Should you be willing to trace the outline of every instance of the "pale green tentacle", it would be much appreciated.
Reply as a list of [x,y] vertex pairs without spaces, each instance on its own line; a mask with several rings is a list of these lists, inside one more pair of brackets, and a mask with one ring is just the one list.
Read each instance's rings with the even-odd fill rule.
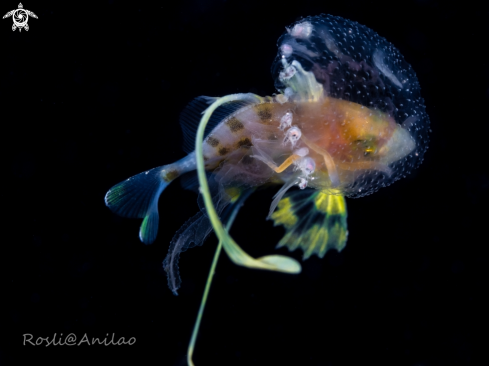
[[302,270],[300,265],[295,259],[280,255],[271,255],[255,259],[245,253],[229,235],[228,232],[238,212],[240,205],[237,205],[230,215],[225,230],[218,216],[212,201],[205,172],[202,150],[202,146],[205,128],[210,117],[215,109],[221,105],[228,102],[238,100],[249,100],[259,102],[263,100],[261,97],[251,94],[235,94],[218,99],[205,111],[198,128],[196,139],[196,149],[197,169],[200,187],[199,189],[203,197],[209,219],[219,240],[208,277],[191,338],[188,349],[187,360],[189,366],[194,366],[192,357],[199,328],[210,287],[222,246],[230,258],[236,264],[248,267],[290,273],[298,273]]
[[[201,321],[203,314],[209,291],[215,270],[218,259],[222,248],[222,241],[219,241],[211,266],[203,295],[194,327],[188,349],[187,357],[187,361],[189,366],[194,366],[192,358],[196,340],[200,326]],[[230,223],[227,227],[229,228]]]
[[[189,366],[194,366],[192,358],[196,340],[200,326],[205,306],[212,281],[217,263],[222,247],[222,241],[220,240],[216,249],[206,283],[205,289],[203,295],[197,316],[196,322],[195,322],[190,342],[188,347],[187,360]],[[238,199],[239,201],[231,212],[228,219],[227,218],[226,230],[230,230],[230,226],[231,227],[238,212],[244,201],[249,194],[241,194]]]
[[294,259],[280,255],[270,255],[255,259],[245,253],[229,235],[227,231],[223,226],[218,216],[212,201],[205,172],[203,156],[203,141],[205,128],[210,117],[215,110],[224,103],[235,101],[241,101],[262,102],[263,98],[253,94],[249,93],[247,94],[235,94],[226,96],[218,99],[206,109],[199,125],[196,138],[196,146],[197,170],[200,187],[209,219],[218,238],[222,243],[223,247],[230,258],[235,264],[247,267],[289,273],[300,273],[301,269],[301,265]]

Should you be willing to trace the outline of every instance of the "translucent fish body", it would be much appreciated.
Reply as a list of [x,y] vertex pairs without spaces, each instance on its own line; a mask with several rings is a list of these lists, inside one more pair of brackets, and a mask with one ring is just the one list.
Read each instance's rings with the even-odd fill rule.
[[[355,103],[333,98],[323,98],[319,101],[277,102],[275,97],[268,101],[241,109],[218,125],[207,138],[203,146],[204,159],[208,169],[221,168],[216,171],[221,183],[232,182],[254,186],[258,186],[268,182],[283,183],[297,170],[300,160],[307,156],[314,160],[315,171],[308,175],[308,186],[323,189],[334,188],[336,192],[357,195],[351,188],[368,190],[374,181],[364,180],[361,186],[357,180],[360,174],[371,173],[387,183],[395,172],[388,166],[413,151],[415,147],[415,143],[410,134],[390,116],[377,110],[373,110]],[[287,134],[293,128],[302,135],[295,141],[291,141]],[[282,171],[272,168],[281,166],[292,156],[298,157]],[[283,119],[290,115],[291,126],[283,126]],[[309,152],[303,156],[298,156],[294,153],[303,149]]]

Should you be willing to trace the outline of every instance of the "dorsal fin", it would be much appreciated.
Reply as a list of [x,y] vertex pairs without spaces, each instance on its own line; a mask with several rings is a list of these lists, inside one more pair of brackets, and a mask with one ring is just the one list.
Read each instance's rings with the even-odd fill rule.
[[[217,98],[204,96],[200,96],[191,101],[182,112],[180,116],[180,122],[184,138],[183,147],[184,150],[187,154],[195,150],[195,136],[203,113]],[[238,110],[248,105],[255,104],[248,101],[239,100],[226,103],[216,109],[210,118],[207,124],[204,135],[206,136],[224,119]]]

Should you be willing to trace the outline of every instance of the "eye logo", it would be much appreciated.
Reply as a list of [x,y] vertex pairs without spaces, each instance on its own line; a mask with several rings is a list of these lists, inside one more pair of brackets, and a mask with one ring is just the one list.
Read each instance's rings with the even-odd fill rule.
[[18,27],[19,33],[23,27],[27,32],[29,29],[29,27],[27,23],[28,21],[29,16],[30,16],[37,19],[39,17],[32,12],[23,8],[23,4],[19,3],[18,8],[11,11],[4,15],[3,18],[4,19],[8,17],[12,16],[14,24],[13,23],[12,30],[15,31]]

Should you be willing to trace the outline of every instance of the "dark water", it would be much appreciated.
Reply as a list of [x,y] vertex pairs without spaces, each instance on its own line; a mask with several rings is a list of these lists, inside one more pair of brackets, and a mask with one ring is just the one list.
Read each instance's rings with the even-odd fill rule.
[[[219,262],[194,357],[196,365],[482,365],[488,362],[484,347],[488,259],[485,255],[489,182],[487,160],[489,61],[483,55],[489,34],[487,15],[468,2],[454,6],[435,1],[376,1],[320,2],[302,1],[292,4],[267,1],[236,1],[122,2],[114,0],[94,3],[38,2],[22,3],[40,19],[29,19],[30,31],[11,32],[12,18],[0,21],[1,64],[0,71],[2,138],[2,173],[3,233],[1,255],[2,312],[0,364],[16,365],[45,361],[55,364],[83,362],[135,362],[145,364],[184,365],[187,346],[217,240],[213,237],[180,257],[182,285],[178,298],[171,294],[161,265],[174,232],[197,210],[196,195],[173,183],[160,197],[161,228],[156,243],[147,247],[138,241],[139,220],[117,218],[104,206],[104,194],[111,186],[134,174],[184,157],[178,114],[191,99],[200,95],[220,96],[241,91],[269,95],[275,92],[269,70],[276,53],[276,41],[286,27],[301,16],[329,13],[360,22],[394,43],[417,73],[432,125],[431,144],[421,168],[407,178],[368,197],[348,201],[350,237],[343,253],[330,253],[322,260],[315,257],[303,263],[303,273],[296,276],[251,270],[234,266],[223,253]],[[255,194],[242,209],[232,234],[251,256],[271,254],[283,231],[265,220],[273,190]],[[39,337],[54,339],[60,343],[71,333],[80,341],[85,336],[108,341],[135,338],[135,345],[47,346]],[[1,2],[4,14],[18,4]],[[43,345],[23,344],[26,337]]]

